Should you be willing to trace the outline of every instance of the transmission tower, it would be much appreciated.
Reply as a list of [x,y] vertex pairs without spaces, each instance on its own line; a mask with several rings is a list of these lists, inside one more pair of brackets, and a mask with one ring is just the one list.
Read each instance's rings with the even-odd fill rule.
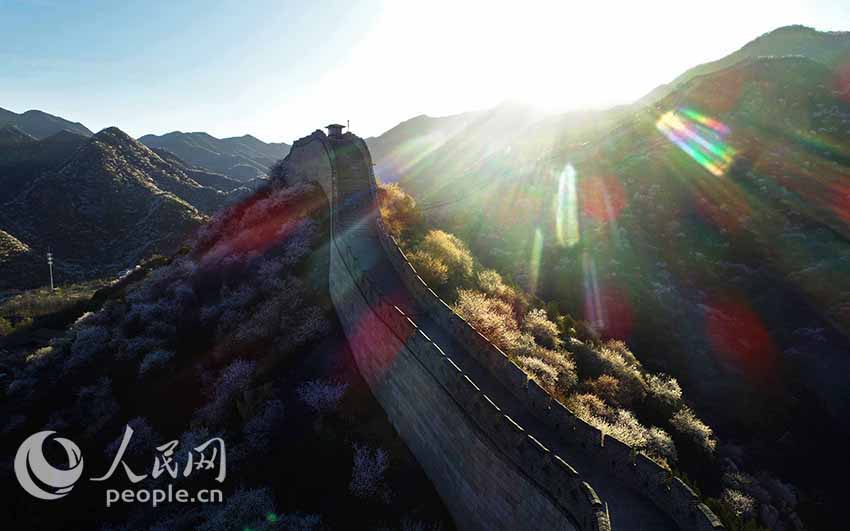
[[53,255],[49,248],[47,254],[47,262],[49,267],[50,279],[50,288],[51,292],[54,291],[53,264]]

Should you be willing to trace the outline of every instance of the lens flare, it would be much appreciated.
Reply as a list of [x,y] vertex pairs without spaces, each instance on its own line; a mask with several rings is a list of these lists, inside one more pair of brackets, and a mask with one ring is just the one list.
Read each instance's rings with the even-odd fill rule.
[[592,326],[598,330],[606,328],[606,317],[599,287],[595,260],[590,254],[585,252],[582,256],[584,294],[585,318]]
[[532,245],[529,272],[529,287],[532,294],[536,293],[539,284],[539,280],[541,265],[543,245],[543,234],[539,226],[535,231]]
[[580,238],[578,220],[578,199],[576,189],[576,172],[572,164],[568,163],[560,174],[558,182],[558,189],[556,199],[555,218],[557,241],[562,246],[571,246],[579,242]]
[[723,141],[731,132],[730,128],[721,122],[689,108],[681,108],[675,111],[667,111],[656,123],[657,129],[666,137],[705,169],[715,176],[722,176],[734,160],[735,151]]
[[745,374],[755,380],[768,380],[774,375],[778,358],[777,348],[761,318],[743,297],[734,297],[722,296],[711,301],[707,308],[705,328],[708,339],[723,361],[740,370]]
[[596,175],[582,178],[579,184],[579,193],[583,214],[596,222],[604,224],[615,224],[621,212],[628,204],[625,191],[618,178],[610,175]]

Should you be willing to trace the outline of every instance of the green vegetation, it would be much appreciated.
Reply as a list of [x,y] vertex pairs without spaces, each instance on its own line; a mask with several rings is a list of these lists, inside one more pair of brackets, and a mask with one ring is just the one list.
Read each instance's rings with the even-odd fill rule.
[[82,303],[88,301],[97,290],[109,284],[109,280],[101,279],[59,287],[52,291],[48,288],[40,288],[9,295],[0,305],[0,336],[8,335],[15,331],[24,330],[30,327],[35,319],[53,314],[60,314],[71,310]]

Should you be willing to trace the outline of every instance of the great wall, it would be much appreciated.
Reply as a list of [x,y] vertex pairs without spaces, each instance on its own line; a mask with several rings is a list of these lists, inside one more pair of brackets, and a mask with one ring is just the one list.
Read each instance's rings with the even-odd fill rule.
[[[584,422],[551,398],[501,351],[454,312],[421,279],[393,238],[383,228],[377,208],[377,192],[370,153],[364,142],[352,133],[326,135],[320,130],[295,142],[284,164],[286,183],[313,182],[322,187],[329,201],[331,219],[329,289],[359,369],[395,427],[426,471],[461,529],[504,530],[528,529],[627,530],[692,529],[702,531],[722,529],[721,523],[688,486],[646,456]],[[584,348],[577,342],[571,348]]]

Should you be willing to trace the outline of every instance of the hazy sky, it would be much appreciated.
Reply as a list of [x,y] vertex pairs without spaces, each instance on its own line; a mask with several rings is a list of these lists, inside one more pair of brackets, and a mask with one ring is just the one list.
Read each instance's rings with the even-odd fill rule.
[[132,1],[0,0],[0,107],[17,112],[36,108],[83,123],[95,131],[114,124],[134,136],[172,131],[205,131],[220,137],[250,133],[266,141],[291,141],[329,122],[351,120],[352,130],[363,137],[377,134],[417,114],[443,115],[493,106],[509,98],[556,109],[600,106],[631,101],[694,65],[724,56],[761,34],[782,25],[799,23],[825,30],[850,30],[850,11],[845,0],[794,1],[768,0],[637,2],[618,1],[486,2],[365,2],[164,0]]

